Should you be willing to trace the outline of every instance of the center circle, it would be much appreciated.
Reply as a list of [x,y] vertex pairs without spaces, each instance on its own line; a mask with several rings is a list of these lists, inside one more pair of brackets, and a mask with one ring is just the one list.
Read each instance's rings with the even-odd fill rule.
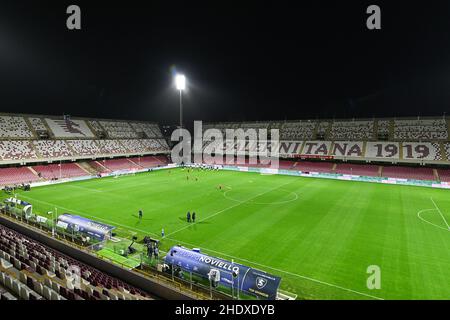
[[[227,195],[230,193],[236,192],[240,192],[238,190],[231,189],[224,192],[223,195],[226,199],[237,202],[241,203],[245,203],[263,205],[278,205],[287,203],[292,202],[298,199],[298,194],[294,192],[283,189],[278,189],[270,191],[270,190],[266,191],[266,193],[263,192],[260,196],[256,195],[252,197],[245,199],[239,199],[235,197]],[[278,201],[274,201],[266,202],[254,200],[252,199],[257,199],[266,195],[272,195],[275,193],[279,193],[283,195],[284,197],[287,193],[289,195],[289,199]]]

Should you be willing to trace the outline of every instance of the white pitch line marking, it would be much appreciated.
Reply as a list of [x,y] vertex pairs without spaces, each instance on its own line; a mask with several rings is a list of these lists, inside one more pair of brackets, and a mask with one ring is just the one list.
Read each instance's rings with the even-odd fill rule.
[[441,216],[445,223],[449,231],[450,231],[450,226],[444,216],[441,211],[438,207],[433,199],[433,198],[430,197],[430,198],[434,205],[437,210]]
[[109,223],[123,227],[129,230],[133,230],[138,231],[149,234],[159,237],[160,236],[155,233],[151,232],[147,230],[143,230],[118,223],[119,222],[109,220],[104,218],[97,217],[87,213],[63,207],[63,206],[55,204],[40,200],[35,199],[31,197],[23,195],[20,196],[26,198],[27,198],[41,203],[60,208],[69,212],[77,213],[85,216]]
[[[268,269],[287,274],[314,282],[333,287],[346,291],[379,300],[385,300],[379,297],[368,294],[344,287],[309,277],[298,274],[288,271],[272,267],[265,265],[249,260],[242,258],[236,257],[219,251],[208,249],[203,247],[204,250],[219,254],[219,255],[226,256],[232,258],[236,260],[240,260],[246,262]],[[200,247],[196,245],[182,241],[171,238],[166,239],[170,240],[188,245],[192,247]]]
[[436,209],[425,209],[423,210],[419,210],[421,211],[417,212],[417,217],[424,222],[425,222],[431,225],[444,230],[450,232],[447,228],[444,227],[433,223],[427,220],[421,216],[422,213],[432,211],[436,211]]
[[[233,205],[212,214],[198,221],[197,223],[202,222],[211,218],[218,215],[219,214],[239,206],[260,196],[280,188],[285,186],[293,182],[294,181],[289,181],[289,182],[276,187],[265,191],[254,196],[246,200]],[[172,235],[188,228],[192,226],[193,225],[187,225],[170,233],[165,236],[168,237]]]
[[[371,298],[379,300],[385,300],[382,298],[378,297],[351,289],[340,286],[306,276],[301,275],[280,269],[268,266],[242,258],[236,257],[219,251],[203,248],[204,250],[212,252],[238,260],[244,261],[268,269],[287,274],[314,282],[343,290]],[[40,200],[38,200],[28,196],[22,195],[23,197],[49,205],[58,207],[65,210],[80,214],[103,221],[113,224],[121,226],[127,229],[138,231],[149,234],[159,237],[159,235],[151,232],[120,224],[120,223],[111,221],[107,219],[101,218],[82,212],[70,209],[51,203]],[[191,244],[184,241],[177,240],[177,239],[170,238],[169,239],[167,235],[165,238],[172,241],[185,244],[194,247],[198,247],[197,245]]]

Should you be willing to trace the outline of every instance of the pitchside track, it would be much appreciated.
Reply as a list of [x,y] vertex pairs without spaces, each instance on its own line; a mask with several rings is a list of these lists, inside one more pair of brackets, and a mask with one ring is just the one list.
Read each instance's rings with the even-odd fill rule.
[[[299,298],[350,299],[448,299],[450,295],[450,190],[307,178],[222,171],[195,171],[190,173],[182,169],[158,171],[117,178],[106,178],[35,188],[30,192],[21,192],[18,197],[33,203],[35,212],[46,212],[58,206],[58,213],[70,212],[118,226],[118,235],[123,237],[151,235],[160,238],[161,228],[165,229],[166,237],[162,242],[164,250],[177,243],[190,247],[198,247],[210,254],[242,263],[282,276],[282,289],[298,294]],[[381,290],[369,290],[366,285],[367,269],[371,264],[381,267]],[[187,210],[197,212],[197,223],[187,224],[185,217]],[[143,208],[144,216],[140,222],[136,213]]]

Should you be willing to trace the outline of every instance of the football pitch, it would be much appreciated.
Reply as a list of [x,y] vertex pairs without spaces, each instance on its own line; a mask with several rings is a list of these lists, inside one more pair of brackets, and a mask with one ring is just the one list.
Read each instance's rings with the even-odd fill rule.
[[[29,192],[20,192],[18,198],[31,202],[36,213],[57,209],[59,214],[69,213],[83,216],[116,226],[118,235],[125,237],[150,235],[160,239],[162,227],[166,235],[161,244],[166,252],[174,244],[200,248],[206,253],[257,268],[282,277],[280,288],[306,299],[450,299],[450,190],[286,176],[226,171],[194,171],[189,174],[185,168],[156,171],[117,178],[103,178],[34,188]],[[379,266],[381,273],[381,288],[371,290],[367,288],[368,266]],[[186,211],[195,211],[197,216],[195,224],[186,222]],[[140,208],[144,212],[142,221],[137,218]]]

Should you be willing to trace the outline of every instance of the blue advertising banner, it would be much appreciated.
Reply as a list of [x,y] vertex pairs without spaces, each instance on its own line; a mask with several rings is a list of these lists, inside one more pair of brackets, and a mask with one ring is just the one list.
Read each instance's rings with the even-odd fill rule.
[[196,273],[208,279],[212,270],[216,270],[217,278],[218,282],[226,286],[237,288],[242,292],[249,293],[263,299],[275,300],[281,278],[259,270],[218,258],[210,256],[179,246],[174,246],[169,251],[165,258],[166,264],[180,267],[184,271]]
[[96,237],[98,239],[103,240],[105,236],[109,234],[115,227],[111,226],[91,220],[86,218],[65,213],[59,216],[57,220],[67,224],[69,229],[71,229],[75,231],[84,233],[88,235]]

